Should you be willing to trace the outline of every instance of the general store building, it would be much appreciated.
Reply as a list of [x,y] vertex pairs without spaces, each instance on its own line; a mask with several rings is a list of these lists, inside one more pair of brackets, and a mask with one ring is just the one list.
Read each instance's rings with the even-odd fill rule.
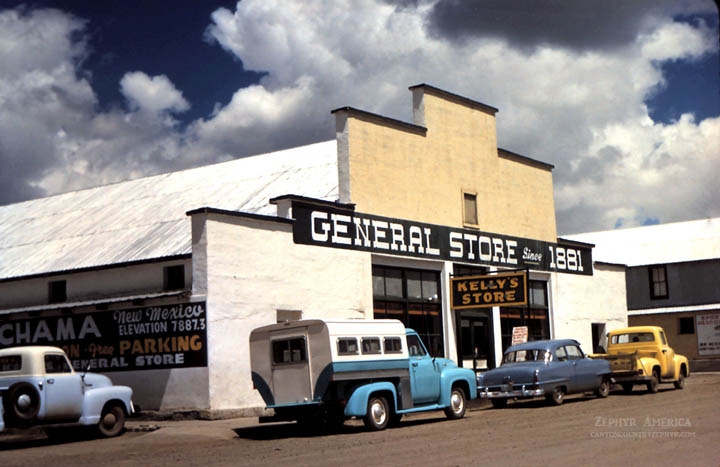
[[[588,352],[600,345],[606,330],[627,325],[624,265],[592,261],[592,244],[557,238],[551,165],[497,147],[496,108],[424,84],[411,87],[412,124],[348,107],[335,110],[336,140],[0,207],[0,346],[45,344],[65,346],[77,368],[88,365],[135,389],[135,401],[145,409],[193,408],[214,411],[253,409],[263,404],[250,383],[248,336],[253,328],[274,322],[304,318],[397,318],[418,331],[432,353],[480,370],[497,366],[516,326],[527,326],[530,339],[576,337]],[[454,278],[507,271],[527,274],[527,305],[452,307],[451,284]]]

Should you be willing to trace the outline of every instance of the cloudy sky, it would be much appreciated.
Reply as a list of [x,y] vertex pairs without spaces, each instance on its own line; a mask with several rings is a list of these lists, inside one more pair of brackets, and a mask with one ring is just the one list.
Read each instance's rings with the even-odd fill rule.
[[497,115],[499,146],[554,165],[555,195],[559,234],[564,234],[720,216],[720,79],[718,47],[718,11],[713,0],[575,0],[493,0],[465,2],[458,0],[307,0],[179,1],[32,1],[23,3],[4,0],[0,5],[0,205],[8,203],[335,138],[332,108],[350,106],[411,122],[411,96],[407,87],[424,82],[501,109]]

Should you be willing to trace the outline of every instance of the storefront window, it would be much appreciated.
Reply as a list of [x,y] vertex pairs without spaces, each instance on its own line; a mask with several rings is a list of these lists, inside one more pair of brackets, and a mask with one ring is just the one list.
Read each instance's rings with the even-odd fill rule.
[[528,341],[550,339],[549,324],[549,313],[547,299],[547,283],[543,281],[534,281],[530,280],[528,284],[528,291],[529,307],[501,307],[500,312],[502,347],[504,350],[511,345],[512,337],[512,331],[514,327],[524,326],[528,327]]
[[373,266],[374,319],[397,319],[403,322],[406,327],[414,329],[419,334],[433,356],[440,357],[444,356],[442,313],[440,302],[440,272],[379,266]]

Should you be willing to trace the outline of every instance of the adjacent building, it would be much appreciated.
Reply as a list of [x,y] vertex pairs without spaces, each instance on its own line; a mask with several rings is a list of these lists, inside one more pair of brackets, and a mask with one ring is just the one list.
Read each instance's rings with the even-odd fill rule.
[[432,353],[480,370],[497,366],[515,328],[526,327],[530,339],[576,337],[588,352],[600,345],[607,330],[627,325],[624,263],[594,261],[591,243],[557,237],[552,182],[552,165],[497,147],[495,119],[498,109],[428,85],[411,86],[412,124],[348,107],[335,110],[336,140],[0,207],[0,346],[43,344],[64,346],[77,368],[89,366],[134,389],[136,402],[144,409],[251,410],[263,404],[251,384],[248,351],[250,330],[261,325],[303,318],[396,318],[418,331]]
[[698,220],[575,235],[570,238],[595,244],[594,254],[596,260],[621,262],[627,265],[626,280],[628,319],[630,325],[658,325],[664,328],[670,344],[675,351],[690,358],[691,370],[720,370],[720,217]]

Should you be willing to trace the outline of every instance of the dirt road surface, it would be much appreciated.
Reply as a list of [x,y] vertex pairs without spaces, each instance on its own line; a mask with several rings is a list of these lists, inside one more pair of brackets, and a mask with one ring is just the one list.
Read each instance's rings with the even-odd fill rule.
[[638,388],[631,396],[614,391],[606,400],[590,396],[569,396],[561,407],[548,407],[543,401],[517,402],[504,409],[493,409],[486,403],[474,403],[463,420],[447,421],[441,412],[405,417],[400,427],[378,432],[367,432],[360,421],[348,421],[340,433],[325,435],[304,434],[295,424],[258,425],[253,419],[148,422],[133,420],[128,425],[130,431],[116,439],[52,441],[38,432],[0,436],[0,466],[139,465],[314,465],[511,465],[526,464],[537,465],[582,464],[611,466],[632,464],[720,466],[720,373],[692,375],[684,390],[673,390],[671,385],[662,385],[659,394],[646,394]]

